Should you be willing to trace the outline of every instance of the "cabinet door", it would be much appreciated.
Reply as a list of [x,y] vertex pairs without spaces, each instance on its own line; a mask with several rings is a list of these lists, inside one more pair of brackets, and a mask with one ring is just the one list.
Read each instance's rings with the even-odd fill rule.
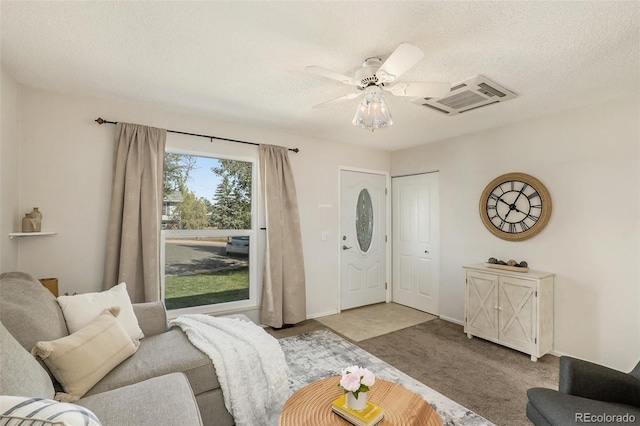
[[499,279],[499,340],[509,345],[515,349],[519,349],[528,352],[532,351],[535,347],[537,334],[537,306],[535,293],[537,288],[536,281],[501,276]]
[[466,302],[467,300],[466,313],[465,332],[481,337],[485,337],[495,339],[498,337],[498,318],[497,314],[498,302],[498,276],[474,271],[467,271],[466,278]]

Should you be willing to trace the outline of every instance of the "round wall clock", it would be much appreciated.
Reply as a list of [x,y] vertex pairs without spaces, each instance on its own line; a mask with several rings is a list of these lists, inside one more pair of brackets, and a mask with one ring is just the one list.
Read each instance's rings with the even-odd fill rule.
[[550,195],[546,188],[538,179],[523,173],[508,173],[494,179],[485,188],[479,201],[479,212],[483,223],[488,230],[499,238],[510,241],[520,241],[528,239],[540,232],[547,225],[552,209],[552,204]]

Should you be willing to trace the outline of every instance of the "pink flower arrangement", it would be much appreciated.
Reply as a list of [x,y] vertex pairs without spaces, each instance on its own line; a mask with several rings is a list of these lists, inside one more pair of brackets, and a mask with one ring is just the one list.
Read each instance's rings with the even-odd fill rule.
[[375,382],[375,376],[370,370],[354,365],[342,370],[342,376],[338,387],[343,388],[345,393],[352,392],[357,399],[360,392],[368,392]]

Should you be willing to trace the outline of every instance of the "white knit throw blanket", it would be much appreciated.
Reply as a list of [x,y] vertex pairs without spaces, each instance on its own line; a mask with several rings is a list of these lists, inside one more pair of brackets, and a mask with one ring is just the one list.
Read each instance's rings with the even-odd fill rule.
[[179,326],[186,334],[193,345],[209,356],[215,367],[223,394],[226,408],[233,417],[237,426],[267,426],[276,425],[279,413],[290,394],[287,381],[288,369],[283,350],[277,340],[253,323],[235,318],[213,317],[205,315],[195,314],[193,315],[182,315],[169,323],[170,327]]

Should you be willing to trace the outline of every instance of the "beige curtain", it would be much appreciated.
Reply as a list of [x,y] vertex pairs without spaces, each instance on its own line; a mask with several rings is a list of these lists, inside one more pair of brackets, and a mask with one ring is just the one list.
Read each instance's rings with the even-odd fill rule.
[[259,161],[262,192],[264,196],[267,233],[267,239],[261,310],[261,323],[280,329],[285,324],[295,324],[306,319],[306,296],[304,263],[295,183],[289,160],[287,148],[269,145],[259,145]]
[[163,165],[166,136],[166,130],[158,129],[134,124],[118,123],[116,127],[116,137],[114,149],[114,170],[110,217],[107,238],[107,248],[103,288],[107,289],[125,281],[131,300],[135,303],[160,300],[159,264],[160,217],[163,189]]

